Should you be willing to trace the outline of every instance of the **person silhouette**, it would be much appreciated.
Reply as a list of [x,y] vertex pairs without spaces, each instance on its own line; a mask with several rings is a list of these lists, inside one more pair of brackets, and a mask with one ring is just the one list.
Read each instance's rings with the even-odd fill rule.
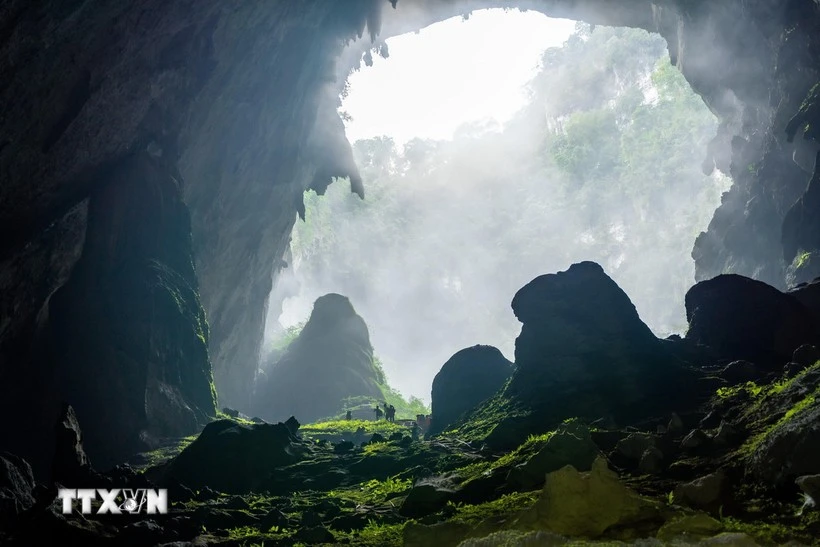
[[345,419],[349,421],[352,420],[352,413],[349,409],[346,413]]
[[377,420],[381,419],[383,413],[382,409],[378,406],[377,405],[375,409],[374,409],[376,417],[376,421]]

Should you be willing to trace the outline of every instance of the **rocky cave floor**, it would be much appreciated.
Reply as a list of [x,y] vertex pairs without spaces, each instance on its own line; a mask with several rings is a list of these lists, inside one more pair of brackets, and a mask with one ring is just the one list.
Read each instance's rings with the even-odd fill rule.
[[[311,545],[320,544],[437,546],[615,544],[820,545],[820,514],[813,505],[820,487],[820,475],[777,483],[780,471],[814,465],[798,460],[808,452],[799,448],[818,441],[816,413],[820,407],[820,361],[805,346],[784,372],[760,377],[750,363],[737,362],[719,371],[714,379],[721,385],[697,413],[657,417],[640,428],[618,429],[571,419],[547,434],[536,430],[516,450],[498,453],[467,433],[420,440],[404,425],[382,421],[331,422],[311,425],[257,423],[223,414],[197,436],[181,439],[101,475],[88,465],[73,470],[84,487],[166,486],[169,490],[169,512],[162,515],[62,515],[54,488],[35,484],[25,463],[5,454],[4,496],[35,500],[33,505],[6,523],[2,544],[25,545],[60,543],[91,545]],[[785,430],[791,444],[771,441],[772,432]]]

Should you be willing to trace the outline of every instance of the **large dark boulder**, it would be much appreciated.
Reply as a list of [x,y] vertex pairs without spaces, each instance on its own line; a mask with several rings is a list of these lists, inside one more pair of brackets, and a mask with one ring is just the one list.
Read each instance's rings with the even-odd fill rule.
[[791,357],[795,349],[805,343],[816,341],[816,323],[809,310],[795,298],[759,281],[733,274],[725,274],[696,284],[687,293],[685,299],[686,313],[689,324],[686,339],[710,347],[720,359],[750,361],[763,369],[774,367],[780,369]]
[[276,468],[298,462],[304,450],[301,441],[292,435],[288,427],[282,423],[245,425],[228,419],[214,421],[206,426],[199,437],[168,463],[159,482],[164,483],[180,483],[191,489],[202,489],[206,486],[220,492],[239,494],[258,490],[271,476]]
[[626,423],[681,408],[692,403],[691,394],[695,384],[695,374],[683,365],[641,320],[629,298],[597,263],[581,261],[562,272],[540,276],[518,291],[512,302],[513,312],[524,325],[516,343],[515,357],[517,369],[506,391],[507,396],[539,410],[542,426],[572,417],[595,419],[603,417]]
[[496,347],[484,345],[477,345],[459,351],[449,358],[435,377],[432,386],[432,424],[429,433],[434,435],[453,423],[464,413],[472,409],[498,391],[513,373],[514,366]]
[[366,323],[357,313],[347,297],[332,292],[317,299],[310,317],[300,334],[288,347],[284,355],[267,373],[257,386],[255,398],[255,414],[270,422],[283,421],[294,415],[302,424],[343,413],[345,399],[351,397],[370,397],[381,400],[382,394],[380,386],[385,380],[374,364],[372,348]]

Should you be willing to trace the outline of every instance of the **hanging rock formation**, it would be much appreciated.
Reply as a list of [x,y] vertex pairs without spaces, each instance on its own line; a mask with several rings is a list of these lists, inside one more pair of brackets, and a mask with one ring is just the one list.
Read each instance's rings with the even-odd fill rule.
[[289,346],[282,357],[258,382],[255,397],[256,414],[269,421],[283,421],[294,415],[302,424],[344,413],[344,400],[350,397],[371,397],[381,401],[382,393],[379,385],[385,382],[380,372],[374,365],[372,348],[366,323],[356,312],[349,300],[342,295],[330,293],[317,299],[310,317],[300,334]]

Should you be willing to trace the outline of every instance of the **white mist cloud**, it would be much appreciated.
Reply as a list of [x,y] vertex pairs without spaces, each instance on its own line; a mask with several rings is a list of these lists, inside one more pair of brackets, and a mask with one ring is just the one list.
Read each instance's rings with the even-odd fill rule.
[[473,13],[466,21],[457,16],[417,32],[387,39],[390,55],[387,60],[374,55],[372,67],[365,67],[349,77],[350,93],[341,106],[354,119],[346,124],[346,132],[350,142],[388,134],[400,146],[413,138],[450,139],[460,124],[489,118],[501,123],[508,121],[526,102],[525,84],[535,75],[543,51],[549,47],[560,46],[574,30],[574,21],[551,19],[538,12],[483,10]]

